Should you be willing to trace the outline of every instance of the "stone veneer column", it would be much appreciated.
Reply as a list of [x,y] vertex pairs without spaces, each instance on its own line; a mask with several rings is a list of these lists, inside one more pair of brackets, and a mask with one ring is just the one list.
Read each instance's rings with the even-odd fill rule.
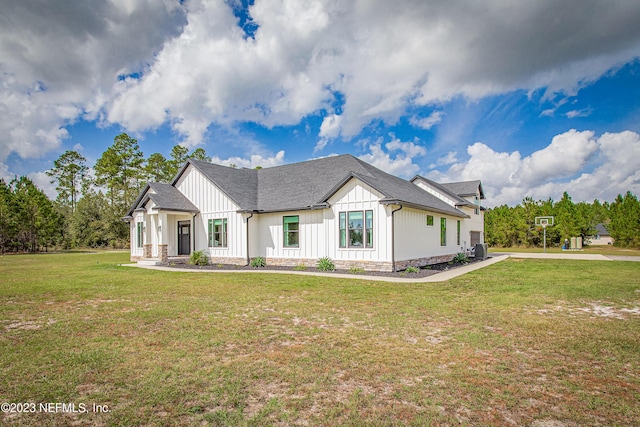
[[159,255],[162,262],[166,262],[168,259],[168,245],[166,244],[159,244],[158,247]]
[[144,244],[143,247],[143,257],[144,259],[151,258],[152,256],[152,245],[150,244]]

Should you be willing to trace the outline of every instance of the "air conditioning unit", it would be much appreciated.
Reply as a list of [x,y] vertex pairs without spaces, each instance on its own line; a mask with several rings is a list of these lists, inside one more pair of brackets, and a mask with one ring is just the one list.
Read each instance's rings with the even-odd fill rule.
[[487,259],[488,255],[488,245],[485,243],[480,243],[475,245],[475,256],[476,260],[483,260]]

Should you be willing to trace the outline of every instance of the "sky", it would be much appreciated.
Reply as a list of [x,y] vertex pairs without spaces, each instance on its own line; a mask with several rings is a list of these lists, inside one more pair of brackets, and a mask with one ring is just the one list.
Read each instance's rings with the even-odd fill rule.
[[475,1],[445,0],[253,0],[115,0],[72,2],[65,0],[0,0],[0,176],[6,180],[26,174],[53,198],[56,190],[45,173],[66,149],[81,152],[90,167],[123,131],[137,139],[145,156],[158,152],[168,157],[173,145],[205,149],[215,163],[268,167],[338,154],[351,154],[397,176],[409,179],[418,174],[442,183],[481,179],[489,207],[518,204],[525,198],[559,200],[566,190],[575,202],[608,201],[628,191],[640,196],[640,3],[636,0],[605,2],[598,0]]

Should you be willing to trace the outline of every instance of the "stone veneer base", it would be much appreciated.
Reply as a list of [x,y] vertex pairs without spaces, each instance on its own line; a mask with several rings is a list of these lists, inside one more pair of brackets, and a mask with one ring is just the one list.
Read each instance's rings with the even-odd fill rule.
[[[337,269],[347,270],[353,268],[359,268],[368,271],[392,271],[392,263],[385,261],[357,260],[332,260]],[[403,270],[410,266],[419,267],[448,262],[454,258],[455,254],[437,256],[398,261],[396,263],[396,270]],[[313,268],[317,267],[318,259],[284,258],[275,258],[267,257],[265,260],[267,266],[276,266],[295,267],[301,265]],[[242,257],[210,257],[210,264],[226,264],[243,266],[247,264],[246,258]],[[132,262],[143,260],[145,257],[137,256],[130,256]],[[160,252],[166,256],[166,245],[161,245]],[[168,258],[163,258],[164,262]]]
[[447,255],[442,255],[430,257],[426,257],[407,260],[400,261],[396,261],[396,270],[403,270],[410,266],[419,267],[424,267],[428,265],[431,265],[449,262],[455,257],[455,254],[449,254]]

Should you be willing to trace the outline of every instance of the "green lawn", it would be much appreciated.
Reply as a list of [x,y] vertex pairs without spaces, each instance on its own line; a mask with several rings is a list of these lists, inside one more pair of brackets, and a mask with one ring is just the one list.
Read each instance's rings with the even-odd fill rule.
[[[599,245],[595,246],[584,246],[582,251],[564,251],[559,247],[547,247],[547,253],[574,253],[595,254],[621,256],[640,256],[640,249],[630,248],[623,248],[607,245]],[[543,248],[508,247],[508,248],[491,247],[488,252],[509,252],[532,253],[543,253]]]
[[[0,401],[11,403],[69,403],[86,405],[87,413],[0,413],[0,425],[159,425],[464,425],[603,426],[640,424],[640,263],[510,259],[442,284],[400,284],[291,275],[173,273],[121,267],[129,258],[127,253],[73,254],[0,257]],[[93,404],[101,405],[110,412],[93,413]]]

